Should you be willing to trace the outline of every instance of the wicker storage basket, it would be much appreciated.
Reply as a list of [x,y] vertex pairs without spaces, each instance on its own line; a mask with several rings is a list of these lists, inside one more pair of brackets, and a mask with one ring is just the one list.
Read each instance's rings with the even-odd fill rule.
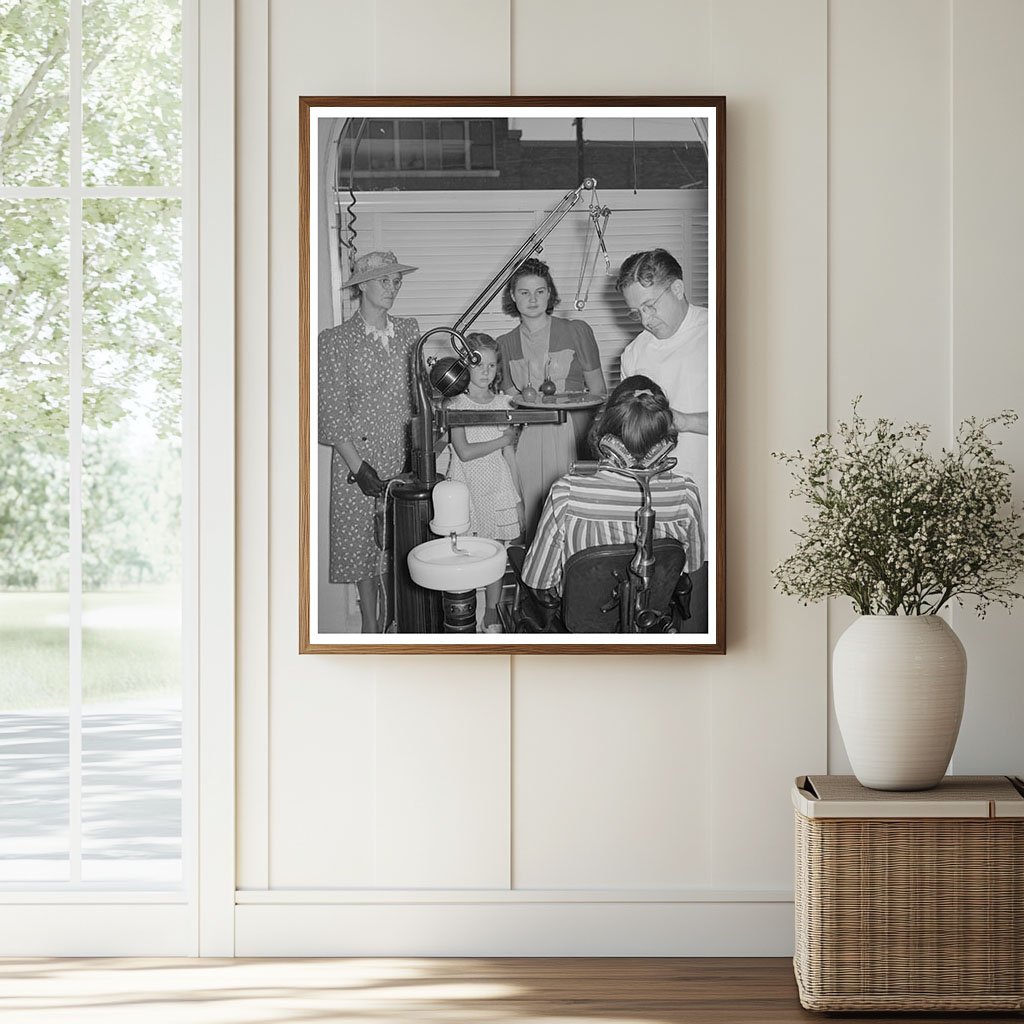
[[891,793],[867,790],[849,776],[812,776],[797,779],[792,798],[796,809],[795,972],[802,1006],[818,1011],[973,1010],[1024,1009],[1024,784],[1005,777],[948,777],[936,789],[918,793]]

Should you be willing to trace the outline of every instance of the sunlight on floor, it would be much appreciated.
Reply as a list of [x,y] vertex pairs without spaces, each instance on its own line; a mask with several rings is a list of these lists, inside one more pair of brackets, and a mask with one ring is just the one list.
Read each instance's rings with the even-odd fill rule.
[[506,983],[487,961],[402,959],[206,960],[134,959],[0,959],[0,1019],[5,1024],[277,1024],[342,1021],[358,1024],[457,1022],[461,1024],[568,1024],[657,1024],[658,1016],[574,1013],[570,999],[562,1009],[544,990],[528,993],[529,986]]

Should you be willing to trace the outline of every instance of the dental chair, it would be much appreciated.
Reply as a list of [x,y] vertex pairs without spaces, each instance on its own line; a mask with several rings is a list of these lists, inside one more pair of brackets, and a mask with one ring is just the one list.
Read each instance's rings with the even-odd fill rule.
[[691,579],[685,570],[686,549],[680,540],[653,537],[655,518],[650,489],[651,479],[674,468],[677,461],[667,455],[674,445],[669,441],[661,442],[639,459],[635,459],[618,437],[602,437],[600,467],[637,482],[641,500],[635,516],[637,529],[635,544],[597,546],[573,553],[564,565],[560,598],[553,591],[532,589],[522,579],[526,551],[520,546],[509,547],[508,556],[517,584],[511,612],[511,631],[526,633],[675,633],[690,616]]

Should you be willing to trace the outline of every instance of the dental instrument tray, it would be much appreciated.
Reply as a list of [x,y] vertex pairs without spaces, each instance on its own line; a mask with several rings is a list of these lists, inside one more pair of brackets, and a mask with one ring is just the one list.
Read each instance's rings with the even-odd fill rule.
[[565,392],[552,395],[538,395],[536,399],[531,401],[524,398],[520,395],[511,397],[511,403],[515,408],[530,409],[543,409],[560,408],[570,410],[578,410],[594,408],[602,404],[604,400],[604,395],[597,395],[587,392]]
[[539,406],[521,409],[515,408],[496,410],[446,409],[441,412],[438,421],[443,431],[457,426],[498,425],[506,426],[510,424],[523,425],[533,423],[565,423],[568,409],[548,404],[543,407]]

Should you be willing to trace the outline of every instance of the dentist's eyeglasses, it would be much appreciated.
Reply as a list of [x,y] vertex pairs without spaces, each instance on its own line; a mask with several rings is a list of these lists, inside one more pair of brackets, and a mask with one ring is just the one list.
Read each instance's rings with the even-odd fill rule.
[[644,315],[650,316],[657,313],[657,304],[661,297],[671,288],[672,281],[656,295],[639,306],[635,308],[627,307],[627,314],[630,319],[637,322],[642,321]]

